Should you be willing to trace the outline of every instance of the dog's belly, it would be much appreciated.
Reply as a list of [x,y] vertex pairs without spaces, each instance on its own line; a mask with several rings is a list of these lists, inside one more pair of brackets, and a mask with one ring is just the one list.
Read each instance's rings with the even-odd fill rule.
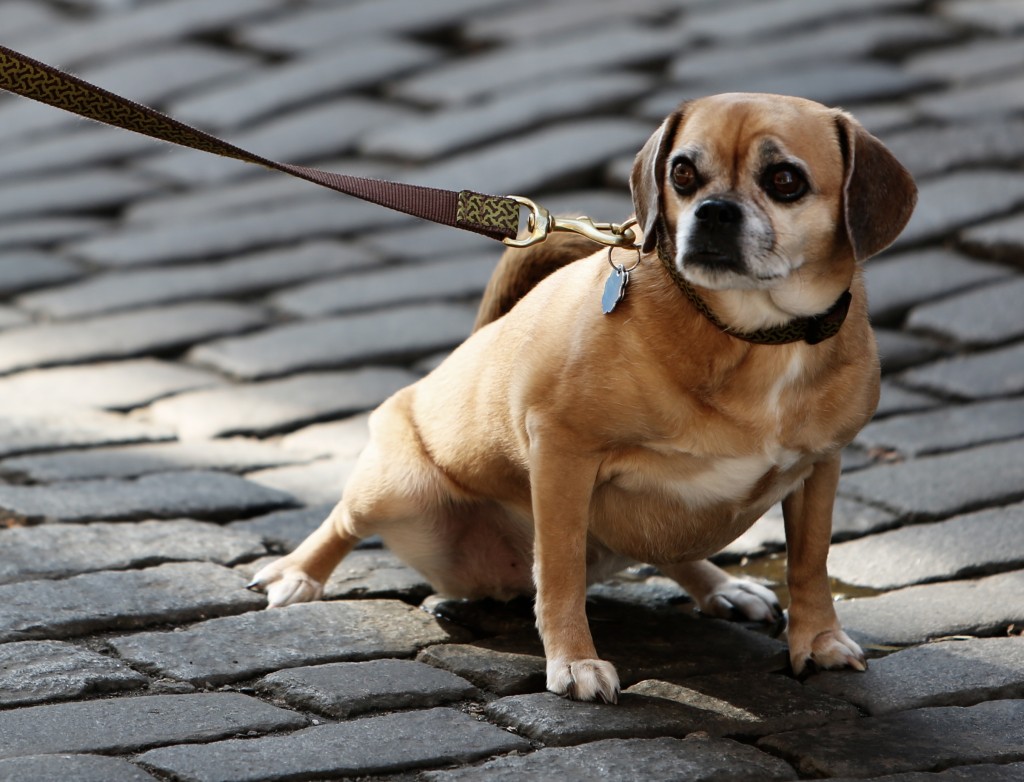
[[777,448],[769,454],[703,460],[690,456],[634,455],[615,466],[596,491],[592,525],[593,533],[612,551],[638,561],[665,564],[703,559],[719,551],[742,534],[775,503],[787,495],[806,475],[810,467],[801,454]]

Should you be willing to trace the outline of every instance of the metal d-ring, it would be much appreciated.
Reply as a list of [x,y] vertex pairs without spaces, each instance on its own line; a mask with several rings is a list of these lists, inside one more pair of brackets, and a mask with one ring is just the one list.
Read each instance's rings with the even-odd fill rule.
[[639,247],[634,245],[637,253],[637,260],[631,267],[627,268],[621,265],[613,263],[612,254],[613,247],[609,246],[607,259],[610,266],[617,271],[628,274],[630,272],[636,269],[641,263],[641,252]]

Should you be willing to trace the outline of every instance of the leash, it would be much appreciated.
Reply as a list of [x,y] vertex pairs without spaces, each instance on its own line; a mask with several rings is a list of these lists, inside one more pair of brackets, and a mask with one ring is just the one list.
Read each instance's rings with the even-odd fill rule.
[[[587,217],[571,219],[552,216],[548,210],[525,197],[488,195],[469,190],[454,191],[359,177],[274,161],[243,149],[146,106],[125,98],[0,44],[0,89],[103,123],[178,145],[266,167],[390,209],[434,222],[483,235],[513,247],[525,247],[543,241],[551,232],[568,231],[579,233],[606,246],[634,246],[636,239],[631,220],[625,223],[597,223]],[[526,237],[518,239],[521,206],[528,210]]]

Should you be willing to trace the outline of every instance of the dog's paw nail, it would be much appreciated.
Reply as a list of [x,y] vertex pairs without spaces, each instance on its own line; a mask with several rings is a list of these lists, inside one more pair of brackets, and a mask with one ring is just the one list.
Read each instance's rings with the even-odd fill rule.
[[262,593],[265,591],[264,585],[260,580],[254,579],[245,585],[245,589],[250,591]]

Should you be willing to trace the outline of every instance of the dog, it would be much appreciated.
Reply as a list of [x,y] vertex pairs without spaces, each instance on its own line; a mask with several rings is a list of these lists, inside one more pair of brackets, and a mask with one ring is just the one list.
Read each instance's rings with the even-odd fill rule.
[[[537,248],[506,251],[485,293],[477,330],[432,373],[386,400],[370,417],[371,436],[335,510],[295,551],[258,572],[251,587],[266,591],[270,607],[315,599],[332,570],[357,542],[373,533],[443,594],[461,599],[535,594],[536,621],[545,651],[548,690],[577,700],[615,702],[620,687],[616,670],[597,655],[585,612],[586,586],[636,562],[652,563],[682,586],[705,615],[775,623],[783,617],[777,599],[766,587],[729,575],[705,559],[729,544],[776,502],[782,501],[788,553],[788,642],[792,669],[798,676],[817,668],[866,668],[864,653],[837,622],[826,569],[841,450],[872,417],[879,395],[879,366],[859,264],[893,242],[913,213],[917,190],[907,170],[849,114],[804,99],[759,94],[723,94],[685,103],[664,121],[636,157],[630,184],[642,243],[609,251],[581,238],[551,238]],[[611,289],[610,312],[602,313],[601,300]]]

